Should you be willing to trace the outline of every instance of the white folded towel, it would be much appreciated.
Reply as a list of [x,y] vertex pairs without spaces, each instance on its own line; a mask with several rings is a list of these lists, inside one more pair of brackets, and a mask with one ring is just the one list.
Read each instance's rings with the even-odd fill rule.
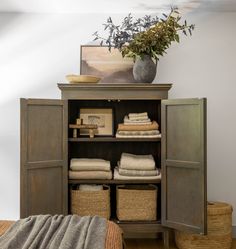
[[130,120],[139,120],[148,119],[148,115],[147,112],[142,112],[140,113],[129,113],[129,115],[128,115]]
[[117,168],[115,168],[114,171],[114,179],[117,180],[154,180],[161,179],[161,173],[158,174],[160,175],[152,176],[126,176],[120,175]]
[[130,169],[143,170],[154,170],[155,168],[155,163],[154,159],[152,155],[136,155],[128,153],[122,153],[120,161],[120,168]]
[[74,171],[91,171],[110,171],[111,167],[110,165],[110,161],[107,161],[103,159],[84,158],[72,158],[70,162],[70,169]]
[[101,185],[87,184],[80,184],[79,186],[79,190],[84,191],[96,191],[103,190],[103,186]]
[[124,119],[124,124],[143,124],[141,125],[151,124],[151,120],[147,117],[146,118],[132,119],[132,120],[127,117],[129,116],[125,116]]

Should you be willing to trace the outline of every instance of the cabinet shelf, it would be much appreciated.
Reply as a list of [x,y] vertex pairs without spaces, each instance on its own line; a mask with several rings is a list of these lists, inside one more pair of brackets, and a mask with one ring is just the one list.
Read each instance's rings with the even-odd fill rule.
[[157,184],[161,182],[161,179],[151,180],[115,180],[113,179],[109,180],[95,179],[97,180],[83,179],[75,180],[69,179],[68,182],[70,184]]
[[107,137],[97,137],[93,138],[85,137],[81,137],[77,138],[68,138],[68,141],[71,142],[160,142],[161,140],[161,138],[125,138]]

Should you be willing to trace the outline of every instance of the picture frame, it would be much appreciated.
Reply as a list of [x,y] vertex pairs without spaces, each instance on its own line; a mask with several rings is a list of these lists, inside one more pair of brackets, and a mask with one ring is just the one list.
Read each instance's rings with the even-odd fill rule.
[[80,50],[80,75],[91,75],[96,76],[101,78],[100,83],[134,83],[136,82],[133,76],[133,67],[134,63],[132,58],[126,58],[128,57],[123,58],[121,52],[117,49],[111,47],[111,51],[108,50],[108,46],[90,45],[81,45]]
[[[79,118],[83,120],[83,124],[94,124],[98,125],[98,129],[95,132],[95,136],[114,136],[114,113],[113,108],[107,107],[103,108],[93,107],[84,107],[86,108],[81,107],[79,110]],[[87,129],[80,129],[80,134],[81,136],[85,136],[89,135],[89,130]]]

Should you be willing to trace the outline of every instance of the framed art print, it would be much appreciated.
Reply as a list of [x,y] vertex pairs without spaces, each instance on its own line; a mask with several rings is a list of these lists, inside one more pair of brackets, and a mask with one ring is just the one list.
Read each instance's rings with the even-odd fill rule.
[[91,45],[82,45],[81,48],[80,75],[90,75],[97,76],[101,78],[100,83],[134,83],[135,81],[133,77],[133,73],[132,72],[134,63],[132,58],[123,58],[120,51],[117,49],[112,48],[110,53],[107,46]]
[[[95,135],[100,136],[112,136],[114,135],[113,122],[113,109],[111,108],[80,108],[79,113],[79,117],[83,120],[83,124],[94,124],[98,126],[98,128],[96,132],[95,131]],[[80,135],[89,135],[89,131],[86,129],[81,129],[80,131]]]

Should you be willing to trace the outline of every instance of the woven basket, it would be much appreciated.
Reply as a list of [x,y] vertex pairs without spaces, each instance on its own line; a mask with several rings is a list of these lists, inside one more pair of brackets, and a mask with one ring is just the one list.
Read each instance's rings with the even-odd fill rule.
[[75,190],[71,189],[71,212],[72,214],[76,214],[80,216],[93,216],[95,215],[103,217],[107,219],[111,218],[110,217],[110,187],[106,185],[103,185],[103,190],[95,191],[87,191]]
[[208,229],[207,236],[186,233],[178,231],[175,232],[175,236],[176,244],[179,249],[230,249],[232,244],[232,206],[225,203],[215,202],[213,203],[209,203],[207,209],[207,215],[208,213],[207,221]]
[[125,221],[137,221],[156,220],[157,216],[157,187],[154,185],[121,185],[116,187],[117,209],[117,219]]

